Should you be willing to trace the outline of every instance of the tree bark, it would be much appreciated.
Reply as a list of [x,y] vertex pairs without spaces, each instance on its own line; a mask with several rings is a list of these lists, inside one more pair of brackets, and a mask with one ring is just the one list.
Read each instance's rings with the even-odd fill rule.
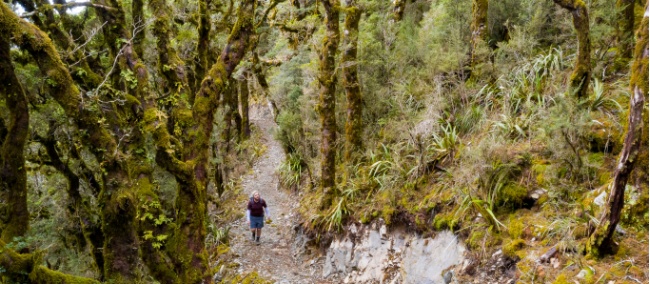
[[[208,68],[209,34],[211,29],[210,18],[208,7],[210,0],[199,0],[198,4],[199,6],[199,19],[198,34],[199,36],[197,44],[197,59],[194,67],[195,73],[195,82],[193,90],[199,90],[201,81],[204,77],[206,71]],[[193,92],[190,100],[190,104],[193,104]]]
[[616,7],[618,12],[618,19],[617,34],[618,46],[620,57],[626,64],[631,57],[633,52],[634,34],[634,7],[635,5],[634,0],[616,0]]
[[335,166],[336,150],[335,146],[337,133],[335,113],[336,91],[337,78],[336,73],[335,59],[340,37],[339,28],[339,5],[338,0],[323,0],[322,3],[325,9],[325,14],[326,34],[324,38],[320,58],[319,76],[318,77],[320,88],[320,98],[318,107],[321,124],[321,186],[323,197],[320,207],[325,208],[330,206],[333,197],[337,195],[335,183],[336,179]]
[[487,40],[488,34],[488,0],[472,0],[472,21],[470,27],[471,32],[470,61],[471,67],[475,66],[477,59],[475,58],[477,49],[480,42]]
[[239,82],[239,112],[241,119],[240,140],[243,141],[247,140],[250,136],[251,132],[250,128],[249,111],[249,89],[248,85],[250,76],[249,72],[245,72],[244,77]]
[[587,7],[582,0],[552,0],[557,4],[570,12],[573,18],[574,28],[577,34],[578,42],[578,54],[574,68],[570,78],[570,92],[580,98],[586,98],[587,96],[588,87],[591,77],[591,67],[590,56],[591,50],[589,32],[589,19]]
[[6,242],[11,242],[14,238],[23,236],[28,231],[29,215],[27,204],[27,182],[24,151],[29,129],[29,112],[27,99],[22,87],[15,74],[10,54],[10,41],[4,32],[0,37],[0,86],[0,95],[4,97],[10,113],[10,118],[5,137],[0,149],[0,239]]
[[587,250],[590,254],[598,256],[614,253],[617,248],[613,238],[617,226],[620,220],[622,210],[624,206],[624,199],[625,189],[629,177],[634,168],[635,164],[638,160],[640,148],[644,137],[643,132],[648,127],[644,125],[644,116],[647,118],[644,108],[648,95],[648,19],[649,9],[646,1],[645,14],[637,33],[637,41],[634,56],[634,61],[631,71],[630,88],[633,95],[631,97],[627,131],[613,180],[610,186],[611,191],[606,205],[600,219],[600,223],[589,239],[587,246]]
[[346,0],[347,7],[344,25],[343,42],[344,50],[341,57],[343,77],[343,84],[345,89],[347,104],[347,116],[345,129],[346,141],[345,153],[344,157],[347,162],[353,160],[353,154],[361,151],[363,146],[361,135],[363,131],[362,117],[363,101],[358,76],[357,50],[359,27],[359,23],[361,15],[361,11],[357,5],[355,0]]

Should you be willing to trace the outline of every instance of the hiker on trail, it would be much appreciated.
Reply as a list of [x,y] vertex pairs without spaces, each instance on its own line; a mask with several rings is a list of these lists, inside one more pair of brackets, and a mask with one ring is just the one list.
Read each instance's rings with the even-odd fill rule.
[[265,200],[261,198],[258,191],[254,191],[248,203],[246,217],[251,229],[252,235],[252,241],[259,243],[260,241],[261,231],[264,226],[264,222],[265,212],[270,220],[270,214]]

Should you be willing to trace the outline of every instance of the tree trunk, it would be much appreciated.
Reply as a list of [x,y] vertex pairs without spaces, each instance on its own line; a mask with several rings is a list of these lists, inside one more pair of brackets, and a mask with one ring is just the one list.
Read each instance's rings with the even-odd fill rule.
[[474,67],[477,62],[476,55],[476,51],[481,41],[487,40],[488,32],[488,0],[472,0],[472,21],[470,26],[471,36],[470,57],[470,61],[471,67]]
[[279,110],[269,94],[269,85],[263,70],[262,69],[262,64],[259,59],[258,53],[254,51],[252,58],[252,72],[256,79],[258,84],[262,88],[263,94],[266,98],[269,106],[271,110],[274,121],[277,122],[277,117],[279,113]]
[[181,93],[190,92],[188,86],[187,77],[185,73],[185,67],[183,62],[178,56],[176,50],[172,47],[171,42],[172,34],[170,26],[170,8],[164,0],[149,0],[149,6],[152,12],[155,17],[153,29],[153,34],[157,39],[158,61],[158,71],[165,79],[163,93],[179,96]]
[[[16,35],[11,40],[21,48],[28,51],[38,64],[39,70],[48,77],[49,93],[63,109],[67,116],[76,122],[78,128],[87,131],[87,147],[96,157],[102,166],[103,175],[102,180],[104,185],[99,196],[99,201],[101,205],[102,227],[106,240],[103,250],[105,263],[104,269],[106,278],[118,283],[129,283],[135,280],[139,259],[138,243],[134,225],[136,212],[135,204],[137,185],[133,183],[129,175],[129,160],[125,159],[112,135],[100,121],[96,111],[83,107],[79,90],[73,82],[69,72],[62,62],[57,52],[48,36],[33,25],[17,17],[6,5],[1,4],[0,33]],[[116,31],[121,31],[119,21],[114,21],[111,30]],[[129,53],[127,48],[124,57],[129,58]],[[138,88],[147,88],[144,84]]]
[[247,140],[250,136],[251,132],[250,128],[249,113],[249,89],[248,84],[250,75],[247,71],[242,79],[239,83],[239,112],[241,119],[240,140],[243,141]]
[[[141,25],[145,28],[144,7],[143,0],[132,0],[132,25],[134,26]],[[143,51],[143,43],[145,36],[144,30],[143,32],[137,33],[133,35],[132,44],[135,52],[140,55],[144,54]],[[160,54],[166,53],[161,51]]]
[[29,215],[27,204],[27,182],[24,151],[29,129],[29,112],[27,100],[22,87],[15,74],[10,54],[10,43],[6,33],[0,36],[0,83],[0,94],[5,100],[10,113],[10,118],[5,137],[0,149],[0,239],[6,242],[11,242],[14,238],[23,236],[28,231]]
[[210,137],[212,133],[214,117],[220,97],[223,93],[234,69],[241,61],[249,48],[250,38],[254,34],[253,23],[256,0],[246,0],[241,2],[237,12],[238,18],[219,59],[211,68],[202,82],[200,90],[195,97],[191,115],[187,116],[184,121],[178,122],[187,125],[184,131],[184,143],[182,161],[178,161],[163,152],[158,151],[157,162],[175,175],[179,185],[179,190],[177,201],[178,214],[176,228],[173,239],[169,241],[170,249],[176,252],[177,259],[183,260],[177,267],[180,283],[212,283],[212,277],[209,273],[208,256],[205,248],[207,204],[208,160],[209,155]]
[[343,44],[345,48],[342,54],[341,61],[342,61],[343,83],[345,90],[347,102],[347,116],[345,129],[346,139],[346,144],[344,157],[347,162],[353,160],[353,154],[362,151],[362,140],[361,135],[363,131],[362,116],[362,96],[358,76],[357,49],[359,26],[361,11],[354,0],[346,0],[347,7],[344,25]]
[[[80,193],[80,176],[74,173],[70,167],[62,161],[56,149],[56,141],[54,137],[54,127],[52,124],[48,137],[39,137],[40,142],[44,147],[50,159],[51,165],[63,174],[69,182],[67,192],[70,203],[67,208],[69,217],[75,220],[85,241],[90,244],[90,249],[92,253],[96,268],[100,276],[100,280],[104,280],[104,262],[102,250],[104,240],[104,236],[99,222],[95,222],[92,213],[93,209],[88,200],[83,198]],[[90,182],[90,186],[93,187],[93,192],[98,192],[100,189],[96,182]]]
[[587,249],[590,254],[598,256],[614,253],[616,249],[616,245],[613,239],[616,227],[619,222],[624,204],[624,194],[628,179],[638,159],[640,148],[644,138],[642,134],[646,128],[643,117],[647,117],[644,108],[648,93],[648,16],[649,10],[646,2],[645,14],[637,33],[637,41],[634,56],[634,62],[631,71],[630,87],[632,94],[630,101],[630,107],[628,119],[628,127],[623,146],[611,186],[611,190],[608,201],[601,216],[599,225],[589,239]]
[[570,92],[580,98],[586,98],[587,96],[588,87],[591,77],[590,47],[589,28],[589,19],[587,7],[582,0],[552,0],[557,4],[570,12],[573,18],[574,29],[576,30],[578,41],[578,55],[576,61],[575,66],[570,78]]
[[338,0],[325,0],[321,2],[325,8],[326,34],[323,40],[323,44],[320,57],[319,77],[320,93],[320,98],[318,107],[321,124],[321,186],[323,194],[323,198],[320,205],[323,209],[329,207],[333,197],[336,196],[336,188],[335,183],[336,179],[335,166],[336,150],[335,146],[336,140],[336,120],[335,116],[336,88],[337,79],[336,72],[335,59],[340,37],[339,30],[339,13]]
[[634,37],[634,7],[635,5],[634,0],[616,0],[616,7],[618,12],[619,10],[618,19],[617,34],[618,46],[620,57],[626,64],[631,57],[633,49]]
[[197,44],[197,59],[194,67],[195,73],[195,80],[193,88],[194,92],[192,92],[189,103],[194,104],[194,99],[193,97],[194,93],[200,89],[201,79],[202,81],[208,68],[209,35],[211,28],[210,17],[208,7],[210,0],[199,0],[199,17],[198,36],[199,36]]

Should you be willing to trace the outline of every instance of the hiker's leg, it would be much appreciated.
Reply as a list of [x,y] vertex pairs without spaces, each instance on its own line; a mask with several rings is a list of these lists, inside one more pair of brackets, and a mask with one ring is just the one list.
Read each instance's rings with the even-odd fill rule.
[[261,236],[262,229],[261,228],[257,228],[259,229],[255,229],[257,230],[256,235],[258,238]]

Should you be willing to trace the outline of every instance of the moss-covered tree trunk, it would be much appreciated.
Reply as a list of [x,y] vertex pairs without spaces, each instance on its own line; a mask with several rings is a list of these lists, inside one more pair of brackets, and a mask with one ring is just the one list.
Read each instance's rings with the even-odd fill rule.
[[[50,159],[51,165],[63,174],[68,181],[67,193],[70,201],[67,207],[70,218],[74,220],[78,228],[84,243],[88,243],[99,275],[100,280],[104,280],[104,262],[102,249],[103,249],[104,236],[101,230],[101,224],[95,221],[92,215],[93,208],[88,199],[81,196],[80,190],[81,178],[70,167],[70,166],[62,161],[57,151],[56,146],[57,142],[54,137],[54,126],[50,126],[51,128],[48,137],[39,137],[40,142],[44,147]],[[92,188],[93,192],[99,192],[100,188],[94,178],[88,183]],[[88,176],[92,176],[92,173],[84,173]]]
[[472,20],[470,26],[471,35],[470,58],[470,63],[472,67],[477,63],[475,58],[478,47],[481,42],[487,40],[488,34],[488,0],[472,0]]
[[634,36],[634,7],[635,5],[634,0],[616,0],[616,7],[618,11],[617,39],[618,43],[618,47],[620,58],[623,62],[627,63],[629,58],[631,58],[633,50]]
[[27,188],[24,149],[28,135],[29,121],[29,112],[27,100],[24,91],[15,74],[10,54],[10,44],[7,34],[0,34],[0,83],[0,94],[4,99],[10,112],[10,118],[0,151],[0,239],[6,242],[11,242],[14,238],[23,236],[27,232],[29,221],[29,214],[27,206]]
[[[132,7],[131,11],[132,21],[131,19],[132,26],[136,26],[141,25],[144,29],[145,24],[144,11],[144,4],[143,0],[132,0]],[[138,54],[143,55],[143,43],[145,36],[145,32],[141,32],[133,35],[132,43],[134,51]],[[164,53],[163,51],[159,53]]]
[[[103,187],[98,199],[101,205],[102,227],[106,240],[103,249],[105,263],[104,268],[106,278],[118,283],[129,283],[135,280],[139,259],[138,243],[135,228],[136,203],[134,191],[138,185],[131,180],[129,173],[129,160],[124,157],[111,133],[101,122],[102,120],[95,111],[83,107],[79,90],[74,83],[69,72],[62,62],[53,44],[47,35],[33,25],[17,17],[6,5],[2,3],[0,19],[0,33],[13,34],[12,41],[20,48],[30,53],[41,71],[47,78],[49,93],[62,108],[66,115],[74,121],[79,129],[85,130],[87,134],[87,142],[86,146],[96,157],[102,166],[102,179]],[[114,26],[119,23],[113,22]],[[111,28],[114,32],[116,27]]]
[[642,134],[647,132],[647,127],[644,123],[644,116],[647,120],[647,111],[645,107],[648,95],[648,55],[649,51],[648,40],[648,4],[646,4],[645,13],[641,24],[637,32],[637,41],[634,53],[634,62],[631,70],[630,89],[632,93],[630,100],[630,106],[627,131],[624,142],[623,148],[620,154],[615,174],[610,187],[611,191],[606,205],[600,219],[600,223],[588,240],[587,249],[590,254],[598,256],[613,253],[615,249],[614,235],[621,216],[621,212],[625,204],[624,199],[625,188],[629,177],[636,163],[638,162],[640,147],[647,147],[647,144],[641,145],[644,138]]
[[590,59],[591,47],[589,33],[589,18],[586,4],[581,0],[552,0],[557,4],[570,12],[573,18],[573,24],[577,35],[578,43],[578,53],[574,68],[570,78],[570,92],[580,98],[586,98],[587,96],[588,86],[591,79],[591,64]]
[[340,37],[339,26],[339,2],[336,0],[324,0],[322,3],[325,9],[325,16],[326,33],[324,38],[320,56],[320,64],[318,77],[320,88],[320,96],[318,108],[321,125],[321,188],[323,196],[321,207],[325,208],[329,206],[334,196],[336,196],[336,187],[335,183],[336,179],[335,165],[336,151],[336,140],[337,134],[335,113],[336,91],[336,87],[337,81],[335,59]]
[[171,21],[170,17],[171,9],[164,0],[149,0],[149,6],[155,18],[153,25],[153,34],[157,39],[158,61],[158,68],[159,72],[165,78],[164,83],[164,93],[168,93],[172,92],[177,94],[189,91],[188,86],[187,77],[185,73],[185,63],[177,56],[177,51],[173,48],[171,43],[172,33],[170,26]]
[[[233,136],[233,121],[235,118],[236,105],[237,103],[236,99],[237,93],[237,85],[235,79],[229,79],[225,85],[224,93],[222,91],[223,113],[223,123],[224,123],[221,135],[221,138],[223,142],[221,154],[225,157],[230,149],[230,141]],[[234,129],[237,131],[239,129]]]
[[[219,104],[220,99],[235,68],[241,61],[249,48],[250,38],[253,34],[253,22],[256,1],[252,0],[241,1],[237,14],[237,21],[218,60],[207,73],[195,98],[191,113],[188,113],[180,123],[187,126],[183,132],[183,148],[181,160],[177,160],[172,156],[158,150],[157,162],[175,175],[179,185],[177,201],[178,214],[176,222],[176,231],[173,238],[169,242],[170,250],[176,252],[176,269],[181,283],[211,283],[212,278],[209,272],[207,253],[205,247],[207,208],[208,161],[210,146],[210,137],[213,130],[215,113]],[[165,134],[159,132],[165,130],[160,128],[157,136],[160,143],[167,143]],[[144,116],[149,117],[156,114],[150,112]]]
[[277,121],[277,117],[279,113],[277,106],[269,94],[269,85],[264,72],[262,68],[262,64],[259,59],[257,52],[253,51],[252,62],[252,66],[251,70],[259,86],[261,87],[263,94],[266,98],[271,109],[274,121],[278,122]]
[[[208,68],[209,37],[211,28],[210,17],[208,6],[211,0],[198,0],[199,15],[199,19],[197,49],[196,47],[197,57],[196,64],[194,65],[195,75],[194,89],[195,93],[200,87],[201,81],[203,79]],[[193,93],[190,99],[190,104],[193,104]]]
[[344,24],[343,43],[344,49],[341,57],[343,77],[343,85],[345,89],[347,104],[347,113],[345,129],[346,140],[344,157],[347,162],[353,159],[353,154],[362,151],[362,139],[361,135],[363,131],[362,117],[363,103],[360,85],[358,77],[357,50],[359,27],[359,23],[361,15],[361,11],[357,5],[355,0],[346,0],[347,7],[345,11],[346,15]]

